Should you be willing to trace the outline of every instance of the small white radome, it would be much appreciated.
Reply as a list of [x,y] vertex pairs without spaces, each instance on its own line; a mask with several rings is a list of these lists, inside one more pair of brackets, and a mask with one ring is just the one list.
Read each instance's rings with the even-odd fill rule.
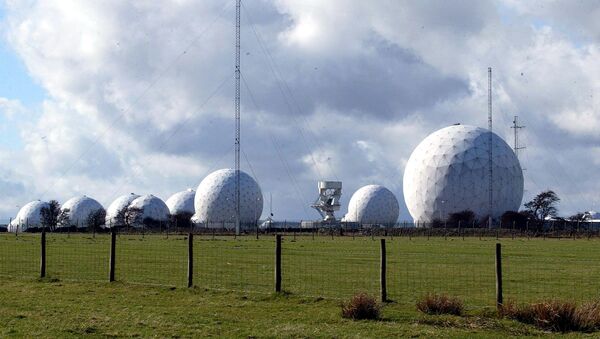
[[399,205],[396,197],[390,190],[383,186],[377,185],[368,185],[360,188],[353,194],[349,202],[348,211],[343,220],[346,222],[356,222],[364,224],[393,225],[396,223],[399,215]]
[[[195,208],[195,214],[192,220],[196,223],[206,223],[210,227],[216,227],[220,224],[230,227],[235,224],[236,210],[236,170],[232,169],[222,169],[209,174],[199,185],[196,192],[194,204]],[[245,172],[240,171],[240,224],[255,224],[262,214],[263,204],[263,199],[261,190],[257,182]]]
[[120,222],[117,218],[118,214],[124,209],[128,207],[131,203],[134,200],[140,196],[134,193],[123,195],[114,200],[109,206],[106,211],[105,226],[109,228],[116,224]]
[[166,204],[169,209],[171,215],[178,215],[186,213],[193,215],[195,211],[194,206],[194,201],[196,193],[193,189],[187,189],[187,190],[175,193],[168,200],[167,198]]
[[[72,225],[83,228],[87,226],[88,219],[91,214],[96,212],[100,210],[104,210],[103,206],[97,201],[91,198],[84,195],[85,196],[71,198],[62,205],[61,210],[62,211],[68,210],[68,214],[70,225]],[[63,227],[68,225],[58,225]]]
[[10,223],[8,227],[8,232],[22,232],[28,229],[26,228],[41,227],[41,209],[50,205],[46,202],[37,200],[28,203],[21,208],[18,213],[16,217]]
[[142,221],[148,220],[161,222],[168,221],[170,216],[169,210],[166,204],[159,198],[150,194],[148,195],[141,196],[132,201],[128,208],[138,208],[142,211],[141,216]]

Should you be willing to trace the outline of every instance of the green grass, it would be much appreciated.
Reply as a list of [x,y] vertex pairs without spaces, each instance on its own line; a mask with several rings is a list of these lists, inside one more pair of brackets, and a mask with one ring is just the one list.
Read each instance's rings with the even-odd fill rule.
[[[462,298],[467,308],[495,306],[495,277],[494,256],[496,239],[486,238],[425,238],[387,237],[388,297],[399,303],[412,304],[425,293],[444,293]],[[518,239],[501,239],[503,255],[504,297],[522,302],[557,297],[579,301],[600,297],[600,262],[599,239]],[[282,247],[283,290],[295,295],[331,298],[346,298],[359,291],[377,294],[379,290],[379,241],[366,237],[338,237],[333,240],[329,237],[285,236]],[[194,239],[194,284],[201,288],[262,294],[272,292],[274,283],[274,236],[262,236],[259,241],[251,237],[217,237],[196,235]],[[180,235],[119,235],[117,241],[116,279],[122,282],[183,287],[187,281],[187,236]],[[47,275],[65,281],[106,281],[108,277],[109,236],[105,234],[47,234]],[[39,273],[40,234],[1,234],[0,239],[0,276],[28,279],[36,278]]]
[[[394,302],[384,307],[384,320],[375,322],[354,322],[340,318],[339,300],[360,291],[379,295],[379,241],[366,237],[284,237],[282,255],[284,296],[272,296],[275,237],[228,237],[194,236],[194,289],[187,289],[187,236],[178,235],[118,235],[117,244],[116,283],[108,283],[109,236],[104,234],[47,234],[47,279],[39,281],[40,234],[0,234],[0,338],[8,335],[61,337],[94,334],[100,336],[198,336],[320,336],[324,337],[433,336],[499,336],[544,334],[530,327],[491,316],[495,300],[495,278],[494,257],[496,238],[387,238],[388,295]],[[532,239],[502,239],[505,299],[525,302],[554,298],[582,301],[600,297],[600,240]],[[415,312],[415,300],[427,293],[442,293],[462,298],[468,317],[424,316]]]
[[480,313],[473,313],[465,317],[420,315],[411,305],[387,304],[383,310],[383,319],[378,321],[354,321],[341,318],[339,301],[327,299],[291,296],[265,295],[210,291],[198,288],[188,289],[101,282],[67,282],[48,279],[39,281],[33,280],[16,281],[0,277],[0,337],[22,337],[63,338],[87,336],[100,337],[320,337],[368,338],[395,337],[498,337],[540,335],[544,333],[530,326]]

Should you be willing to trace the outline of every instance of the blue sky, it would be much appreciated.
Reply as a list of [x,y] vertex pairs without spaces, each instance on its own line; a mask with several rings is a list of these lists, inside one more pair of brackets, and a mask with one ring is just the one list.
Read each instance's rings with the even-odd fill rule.
[[[40,105],[45,96],[45,91],[30,77],[24,64],[11,47],[7,43],[4,36],[0,40],[0,97],[13,100],[17,100],[28,109],[35,111]],[[23,145],[20,136],[19,130],[15,125],[19,118],[9,119],[4,114],[0,114],[0,130],[2,134],[2,147],[13,150],[21,149]],[[5,10],[4,5],[0,3],[0,27],[4,27],[5,19]]]

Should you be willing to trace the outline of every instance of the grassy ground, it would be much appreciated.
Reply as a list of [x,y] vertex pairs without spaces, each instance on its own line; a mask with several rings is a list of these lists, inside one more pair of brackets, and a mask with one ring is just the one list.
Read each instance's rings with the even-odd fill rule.
[[[395,302],[386,307],[383,321],[357,323],[339,319],[339,298],[347,298],[360,290],[377,295],[379,286],[379,240],[366,237],[303,237],[285,236],[283,244],[283,288],[289,295],[285,297],[273,297],[274,238],[266,235],[260,238],[196,236],[194,243],[194,290],[186,290],[187,258],[187,237],[179,235],[118,235],[117,246],[116,283],[107,284],[108,270],[109,236],[82,234],[47,234],[47,280],[38,283],[40,234],[0,234],[0,322],[3,335],[15,330],[17,334],[79,335],[87,332],[105,335],[177,335],[280,336],[358,336],[399,335],[414,336],[456,335],[518,335],[541,334],[528,327],[479,315],[491,310],[495,301],[495,279],[494,256],[496,238],[387,238],[388,296]],[[600,297],[600,254],[597,250],[600,240],[544,239],[502,239],[505,298],[523,302],[554,298],[582,301]],[[427,292],[445,293],[462,298],[471,316],[466,318],[419,316],[414,309],[414,301]]]
[[[495,277],[494,258],[496,238],[391,238],[387,237],[388,295],[395,302],[413,304],[417,297],[429,292],[446,293],[461,297],[470,308],[493,306],[495,302]],[[499,239],[502,244],[503,256],[504,294],[506,298],[522,301],[534,301],[542,298],[557,297],[582,301],[600,296],[600,261],[599,240],[537,239]],[[357,238],[303,237],[285,236],[283,243],[283,289],[296,295],[332,298],[347,298],[359,290],[377,294],[379,287],[379,241],[366,237]],[[194,285],[217,290],[269,293],[273,290],[274,236],[263,236],[259,241],[251,237],[226,237],[196,236],[194,243]],[[117,242],[116,279],[123,282],[184,287],[187,281],[187,237],[179,235],[119,235]],[[82,234],[47,234],[47,273],[49,277],[77,281],[106,281],[108,277],[109,236]],[[23,234],[16,237],[10,234],[0,234],[0,276],[33,279],[39,275],[40,234]]]
[[[192,289],[154,286],[141,286],[122,283],[66,282],[49,279],[44,281],[26,280],[16,281],[0,277],[0,337],[20,336],[27,337],[79,337],[83,335],[102,337],[142,336],[173,337],[211,336],[216,337],[396,337],[467,337],[556,336],[513,321],[500,320],[491,315],[484,315],[485,311],[473,311],[466,317],[419,315],[412,306],[391,303],[384,307],[382,321],[354,321],[342,319],[338,302],[330,299],[208,291],[197,287]],[[570,337],[594,336],[572,333],[565,335]]]

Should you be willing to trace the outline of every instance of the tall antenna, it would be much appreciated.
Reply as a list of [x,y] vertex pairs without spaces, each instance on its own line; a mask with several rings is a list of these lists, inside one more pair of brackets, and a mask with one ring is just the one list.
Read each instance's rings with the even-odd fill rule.
[[492,125],[492,68],[488,66],[488,114],[489,144],[489,204],[488,227],[491,228],[492,226],[493,197],[493,145],[492,132],[493,132]]
[[518,159],[519,154],[519,150],[524,149],[526,148],[520,145],[519,136],[519,129],[525,128],[525,126],[520,126],[518,120],[518,116],[514,116],[513,125],[511,128],[514,129],[514,152]]
[[241,0],[236,0],[236,25],[235,58],[235,167],[236,175],[235,208],[236,212],[235,221],[236,235],[240,235],[240,61],[241,19],[240,21],[241,13]]

